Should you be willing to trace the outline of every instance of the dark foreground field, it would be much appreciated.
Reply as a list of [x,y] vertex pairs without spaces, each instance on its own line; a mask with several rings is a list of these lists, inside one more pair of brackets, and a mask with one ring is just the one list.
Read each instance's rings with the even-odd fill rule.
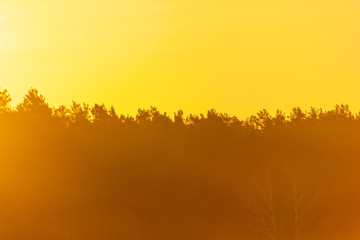
[[10,99],[6,91],[0,92],[0,239],[13,240],[83,240],[115,239],[168,240],[237,240],[241,239],[304,240],[358,239],[360,235],[360,122],[359,115],[353,115],[347,106],[336,106],[331,112],[313,108],[307,113],[296,107],[287,117],[280,111],[273,117],[264,110],[244,121],[210,110],[206,116],[193,116],[183,117],[181,111],[170,117],[152,108],[148,110],[140,110],[135,118],[117,115],[114,110],[98,105],[91,107],[75,103],[70,107],[50,108],[36,90],[30,90],[24,101],[15,108],[9,108]]

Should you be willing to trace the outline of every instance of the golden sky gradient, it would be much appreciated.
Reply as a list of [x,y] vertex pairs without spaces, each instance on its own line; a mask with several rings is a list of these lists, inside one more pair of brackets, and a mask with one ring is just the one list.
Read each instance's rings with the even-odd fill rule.
[[86,0],[0,0],[0,86],[10,91],[15,104],[22,100],[23,96],[30,87],[35,87],[43,94],[51,105],[70,104],[72,99],[80,102],[113,104],[120,113],[134,114],[139,107],[146,108],[153,104],[162,111],[173,112],[181,108],[188,114],[204,112],[211,108],[243,117],[254,113],[263,108],[273,111],[278,108],[288,111],[293,106],[307,107],[312,106],[331,108],[334,104],[347,103],[356,111],[360,109],[360,1],[356,0],[185,0]]

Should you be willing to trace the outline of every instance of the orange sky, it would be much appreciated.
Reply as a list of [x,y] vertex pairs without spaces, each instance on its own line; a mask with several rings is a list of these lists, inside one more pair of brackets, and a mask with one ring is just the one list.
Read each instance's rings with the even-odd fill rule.
[[0,0],[0,86],[10,91],[15,104],[22,100],[23,96],[30,87],[38,88],[51,105],[70,104],[72,99],[80,102],[113,104],[120,113],[134,114],[139,107],[146,108],[153,104],[162,111],[173,112],[182,107],[186,114],[203,112],[211,108],[245,117],[263,108],[273,111],[277,108],[287,111],[294,106],[308,107],[313,106],[330,108],[337,103],[347,103],[356,111],[360,109],[360,1],[356,0],[207,0],[113,0],[95,1],[65,0]]

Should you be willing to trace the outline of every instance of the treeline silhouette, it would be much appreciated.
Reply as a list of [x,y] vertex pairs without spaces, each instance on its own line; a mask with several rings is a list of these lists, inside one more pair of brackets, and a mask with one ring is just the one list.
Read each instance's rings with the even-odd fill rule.
[[151,239],[165,240],[170,239],[230,239],[358,239],[360,235],[360,115],[352,113],[347,105],[337,105],[331,110],[312,108],[308,112],[295,107],[289,115],[278,110],[274,116],[264,110],[244,120],[211,110],[205,115],[193,115],[185,116],[181,110],[172,116],[160,112],[154,107],[139,110],[136,116],[118,115],[112,106],[109,110],[103,105],[96,104],[91,106],[74,102],[71,106],[50,107],[36,89],[30,89],[23,102],[11,108],[11,98],[7,90],[0,90],[0,239],[7,239]]

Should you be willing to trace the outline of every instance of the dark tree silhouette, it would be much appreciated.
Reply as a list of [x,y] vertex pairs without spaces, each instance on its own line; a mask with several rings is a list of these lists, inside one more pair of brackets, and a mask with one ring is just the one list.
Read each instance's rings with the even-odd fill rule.
[[154,107],[139,109],[136,116],[117,114],[113,107],[108,108],[103,104],[90,105],[73,102],[71,106],[50,107],[43,96],[35,89],[30,89],[23,101],[15,107],[11,106],[11,98],[7,90],[0,90],[0,239],[89,239],[179,239],[210,239],[292,239],[296,240],[317,239],[357,239],[359,232],[360,171],[360,115],[352,113],[348,105],[337,105],[331,110],[316,108],[305,111],[297,107],[288,115],[278,109],[273,116],[265,109],[244,120],[212,109],[205,114],[186,116],[181,109],[171,117]]

